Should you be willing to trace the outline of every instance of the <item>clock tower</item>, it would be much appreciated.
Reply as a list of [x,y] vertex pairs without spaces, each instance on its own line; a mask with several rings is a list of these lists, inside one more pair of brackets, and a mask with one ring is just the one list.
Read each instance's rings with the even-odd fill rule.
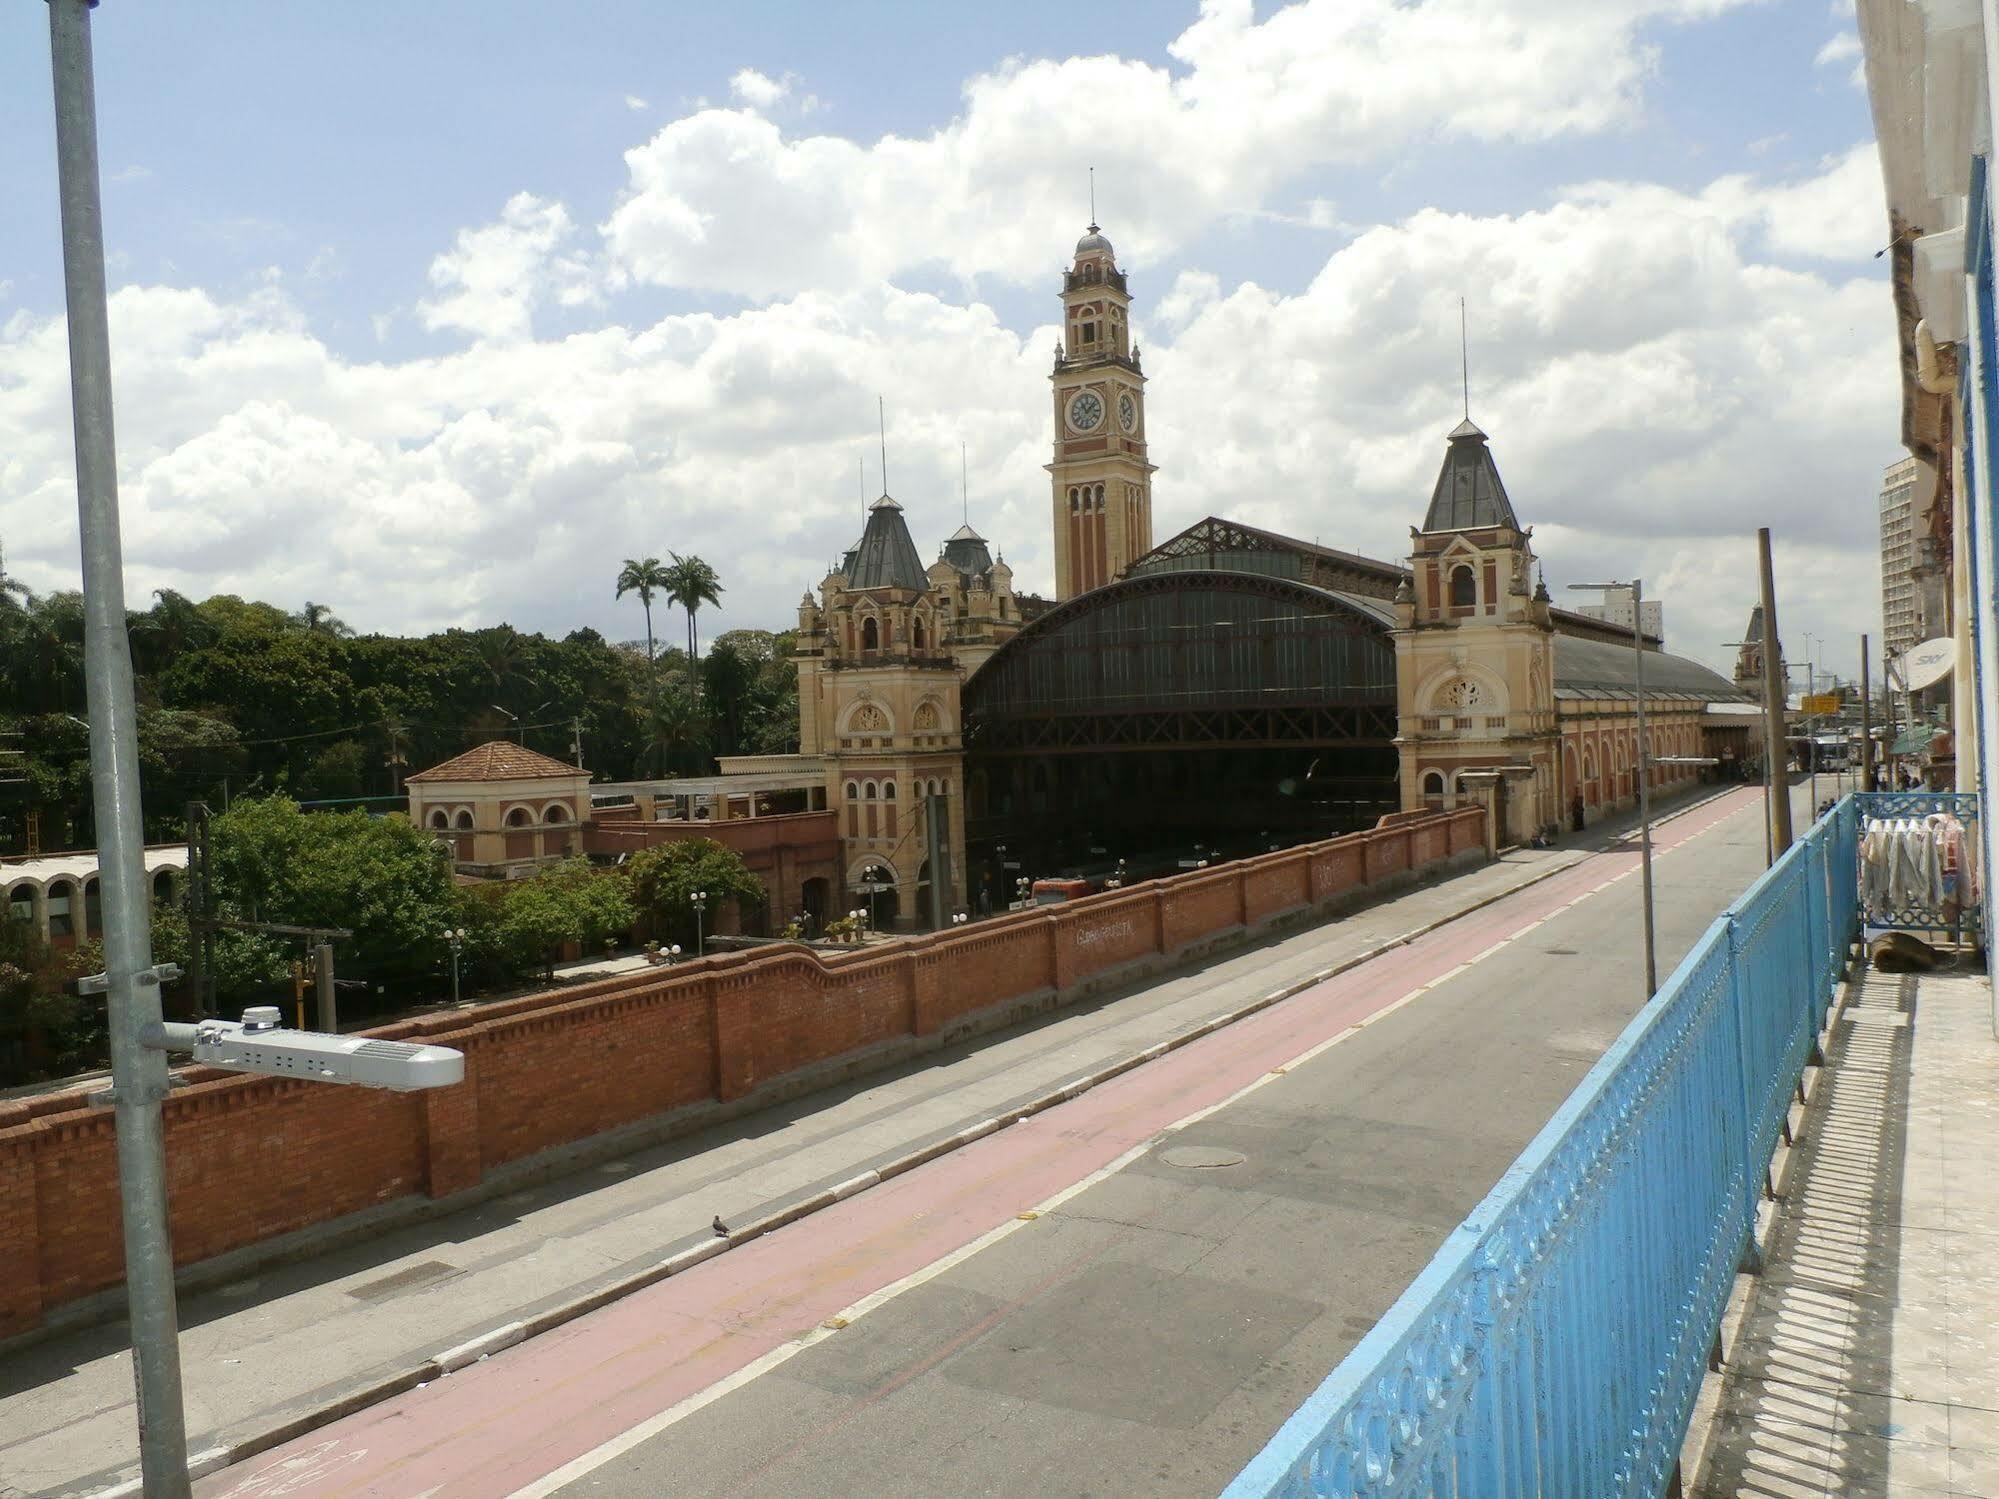
[[1150,476],[1154,467],[1147,461],[1143,375],[1129,327],[1130,298],[1125,275],[1117,268],[1111,243],[1093,222],[1078,245],[1063,284],[1064,330],[1051,375],[1055,439],[1051,465],[1057,600],[1063,600],[1111,581],[1152,546]]

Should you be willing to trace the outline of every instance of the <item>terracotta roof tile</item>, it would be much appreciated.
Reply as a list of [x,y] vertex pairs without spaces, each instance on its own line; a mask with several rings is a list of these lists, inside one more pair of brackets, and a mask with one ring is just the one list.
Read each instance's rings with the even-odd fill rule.
[[405,784],[416,782],[481,782],[585,775],[578,767],[528,749],[509,740],[494,740],[478,746],[440,764],[405,778]]

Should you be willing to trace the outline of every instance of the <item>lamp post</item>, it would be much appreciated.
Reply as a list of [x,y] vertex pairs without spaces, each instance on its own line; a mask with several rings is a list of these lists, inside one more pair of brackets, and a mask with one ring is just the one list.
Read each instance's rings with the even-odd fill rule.
[[702,890],[697,890],[692,893],[690,900],[695,916],[697,931],[696,957],[705,957],[705,940],[703,922],[708,893]]
[[[1810,803],[1813,819],[1817,816],[1818,805],[1816,790],[1818,747],[1816,731],[1817,713],[1807,708],[1805,715],[1810,793]],[[1819,638],[1811,632],[1804,632],[1808,648],[1805,697],[1807,701],[1816,695],[1815,659]]]
[[1649,1002],[1657,989],[1652,856],[1650,829],[1648,771],[1649,750],[1643,673],[1642,598],[1642,578],[1635,578],[1627,582],[1570,585],[1571,589],[1588,589],[1605,593],[1620,590],[1629,592],[1632,613],[1631,628],[1634,662],[1633,690],[1636,714],[1636,735],[1635,776],[1641,827],[1641,870],[1645,972],[1645,1002]]
[[446,929],[443,936],[450,950],[452,979],[452,1000],[455,1007],[460,999],[460,959],[463,945],[468,935],[466,928]]

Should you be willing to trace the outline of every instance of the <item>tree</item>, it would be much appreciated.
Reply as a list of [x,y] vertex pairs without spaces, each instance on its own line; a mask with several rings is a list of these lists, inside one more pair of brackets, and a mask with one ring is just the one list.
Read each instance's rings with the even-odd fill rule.
[[684,556],[669,551],[670,564],[666,570],[668,600],[686,610],[688,625],[688,652],[691,662],[699,659],[697,611],[705,604],[719,605],[719,596],[723,589],[713,568],[697,555]]
[[0,614],[23,610],[32,603],[34,596],[29,588],[5,570],[4,551],[0,551]]
[[498,891],[488,937],[501,964],[517,975],[539,970],[549,977],[562,946],[574,942],[587,956],[611,938],[630,929],[636,917],[627,877],[621,872],[595,870],[586,859],[576,858],[524,880],[506,882]]
[[330,606],[308,601],[295,617],[296,622],[308,632],[328,635],[338,638],[351,638],[355,632],[346,623],[335,616]]
[[653,662],[655,650],[653,631],[650,612],[655,594],[667,591],[671,580],[667,570],[656,556],[640,559],[626,559],[616,581],[616,597],[621,599],[629,592],[636,592],[641,600],[646,620],[647,660],[649,665]]
[[705,743],[705,726],[698,703],[688,688],[686,677],[676,675],[656,681],[643,706],[647,737],[653,748],[653,763],[657,774],[667,774],[676,760],[684,764],[696,758]]
[[403,982],[429,975],[434,969],[440,933],[453,925],[459,908],[449,866],[436,855],[429,835],[402,820],[352,813],[304,812],[289,798],[239,799],[210,825],[216,897],[225,914],[290,925],[346,928],[355,933],[351,944],[343,943],[343,965],[361,976]]
[[656,939],[693,949],[696,938],[695,917],[690,897],[696,890],[707,892],[708,925],[711,930],[715,911],[730,899],[745,906],[762,904],[766,894],[762,881],[749,871],[738,854],[715,841],[697,837],[659,845],[637,853],[627,866],[633,905]]

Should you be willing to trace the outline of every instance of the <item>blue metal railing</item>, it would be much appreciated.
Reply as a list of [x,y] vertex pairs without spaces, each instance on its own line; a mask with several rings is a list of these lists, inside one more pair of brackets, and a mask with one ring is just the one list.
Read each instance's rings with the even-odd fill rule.
[[1718,918],[1545,1127],[1389,1311],[1233,1482],[1223,1499],[1389,1496],[1660,1496],[1671,1479],[1734,1275],[1751,1243],[1757,1199],[1795,1088],[1815,1047],[1857,928],[1855,804],[1847,797]]

